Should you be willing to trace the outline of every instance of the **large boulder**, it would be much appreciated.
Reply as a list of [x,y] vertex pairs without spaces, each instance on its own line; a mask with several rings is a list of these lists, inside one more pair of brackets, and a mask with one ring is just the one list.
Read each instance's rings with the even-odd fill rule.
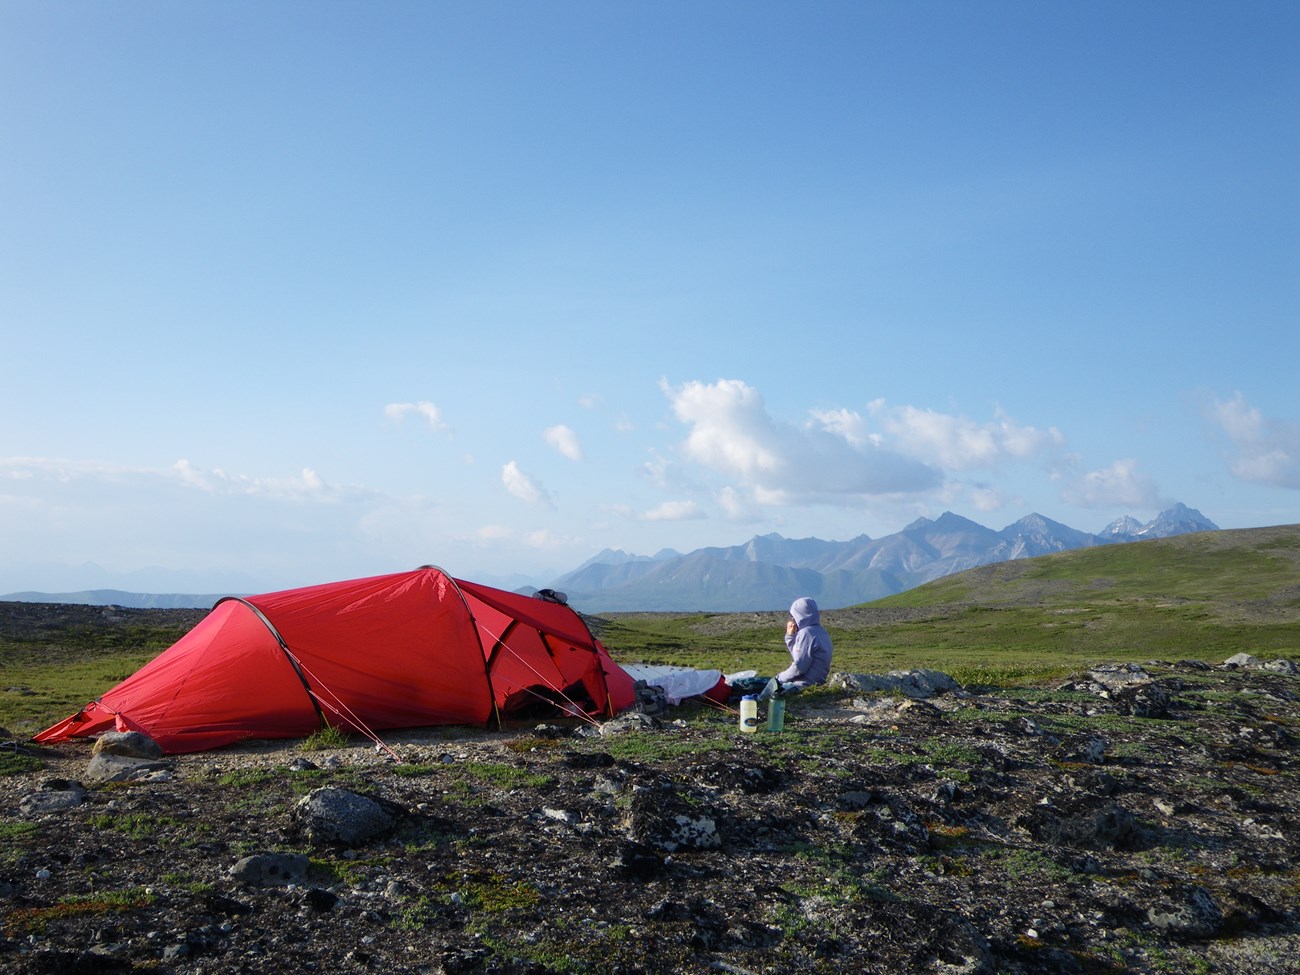
[[26,816],[34,816],[66,810],[82,804],[85,800],[87,791],[81,783],[74,781],[52,779],[44,782],[38,791],[24,796],[19,802],[19,811]]
[[1037,840],[1046,844],[1096,850],[1120,849],[1132,846],[1139,836],[1139,828],[1135,817],[1129,810],[1112,800],[1090,796],[1063,798],[1057,802],[1038,805],[1018,819],[1017,825],[1025,829]]
[[829,679],[830,686],[865,692],[880,692],[901,694],[913,699],[924,699],[961,689],[959,683],[950,676],[942,672],[928,669],[894,670],[886,674],[854,674],[836,673]]
[[110,731],[102,734],[97,738],[92,749],[92,755],[106,754],[148,760],[162,759],[163,753],[161,746],[147,735],[137,731],[120,732]]
[[398,825],[403,812],[396,804],[375,799],[336,787],[325,787],[314,790],[298,802],[292,813],[292,819],[310,843],[317,846],[335,844],[347,847],[359,846],[388,834]]
[[634,795],[624,825],[627,839],[651,849],[671,853],[680,850],[701,850],[719,848],[722,843],[715,812],[710,808],[687,800],[675,789],[645,789]]
[[291,884],[300,885],[306,882],[309,866],[309,857],[301,854],[266,853],[245,856],[230,868],[232,878],[248,886],[263,887],[286,886]]

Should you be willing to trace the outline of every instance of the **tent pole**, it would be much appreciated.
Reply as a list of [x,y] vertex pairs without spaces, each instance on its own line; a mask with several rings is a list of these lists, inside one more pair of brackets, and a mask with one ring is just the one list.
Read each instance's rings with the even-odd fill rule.
[[244,598],[235,596],[221,598],[214,606],[226,601],[234,601],[244,605],[252,611],[272,635],[290,663],[301,683],[305,693],[317,716],[319,726],[322,731],[326,725],[327,720],[300,664],[277,629],[267,616],[255,604]]

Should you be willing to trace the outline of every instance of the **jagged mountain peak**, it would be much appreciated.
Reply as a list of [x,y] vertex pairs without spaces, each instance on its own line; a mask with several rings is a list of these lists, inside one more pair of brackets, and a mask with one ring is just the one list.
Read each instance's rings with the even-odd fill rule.
[[1128,541],[1141,539],[1160,538],[1195,532],[1218,530],[1218,526],[1197,510],[1179,502],[1161,512],[1151,521],[1143,523],[1128,515],[1115,520],[1099,534],[1104,541]]
[[1159,514],[1156,519],[1143,527],[1142,534],[1146,537],[1165,537],[1169,535],[1211,530],[1217,530],[1218,526],[1205,517],[1202,513],[1179,502]]
[[1131,515],[1124,515],[1109,524],[1098,533],[1100,537],[1132,536],[1136,535],[1143,529],[1143,524]]
[[827,609],[859,604],[909,589],[928,581],[980,565],[1105,544],[1115,544],[1218,528],[1198,511],[1179,504],[1144,525],[1126,515],[1098,534],[1077,530],[1034,512],[997,532],[949,510],[935,519],[920,517],[899,532],[873,539],[864,534],[848,542],[824,541],[816,538],[788,539],[775,532],[756,536],[740,546],[703,548],[683,555],[660,553],[654,560],[618,552],[620,562],[601,566],[598,556],[551,584],[570,595],[570,603],[590,612],[649,611],[700,611],[727,612],[783,609],[795,595],[812,595]]

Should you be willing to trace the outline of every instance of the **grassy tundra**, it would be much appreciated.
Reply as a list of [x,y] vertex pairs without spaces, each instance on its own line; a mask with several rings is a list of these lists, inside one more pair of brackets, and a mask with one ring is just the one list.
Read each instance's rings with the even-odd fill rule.
[[[1263,659],[1300,656],[1300,525],[1221,531],[1075,551],[981,567],[869,604],[823,614],[836,645],[835,670],[862,673],[917,667],[939,668],[965,683],[1008,685],[1049,681],[1101,662],[1195,659],[1217,662],[1243,650]],[[100,607],[84,607],[77,617],[24,626],[11,625],[12,612],[33,604],[0,604],[0,651],[0,725],[19,737],[32,734],[98,696],[170,645],[202,616],[202,611],[125,610],[107,616]],[[763,613],[621,613],[589,620],[616,660],[774,673],[788,661],[781,638],[785,612]]]

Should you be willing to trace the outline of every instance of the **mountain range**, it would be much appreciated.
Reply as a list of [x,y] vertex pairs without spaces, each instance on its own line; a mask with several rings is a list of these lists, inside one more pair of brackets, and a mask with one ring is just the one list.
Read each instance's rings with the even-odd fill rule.
[[684,554],[667,549],[647,558],[607,548],[550,586],[566,593],[571,604],[586,612],[689,611],[736,612],[782,610],[796,597],[811,594],[825,610],[875,600],[947,575],[986,564],[1094,546],[1133,542],[1219,528],[1198,511],[1178,503],[1146,524],[1126,515],[1096,533],[1083,532],[1033,513],[997,531],[947,511],[936,519],[920,518],[897,533],[873,539],[865,534],[841,543],[814,538],[788,539],[774,533],[755,537],[739,546],[703,548]]
[[[570,604],[584,612],[732,612],[781,610],[800,595],[812,595],[825,610],[855,605],[909,589],[940,577],[982,565],[1099,545],[1116,544],[1219,529],[1198,511],[1179,503],[1145,524],[1130,516],[1121,517],[1095,534],[1077,530],[1034,513],[996,531],[948,511],[936,519],[920,518],[897,533],[873,539],[865,534],[841,543],[813,538],[787,539],[775,533],[755,537],[740,546],[703,548],[684,554],[667,548],[651,557],[606,549],[548,586],[567,594]],[[18,592],[0,596],[3,601],[55,602],[147,608],[209,608],[221,597],[216,595],[140,594],[110,588],[71,593]]]

